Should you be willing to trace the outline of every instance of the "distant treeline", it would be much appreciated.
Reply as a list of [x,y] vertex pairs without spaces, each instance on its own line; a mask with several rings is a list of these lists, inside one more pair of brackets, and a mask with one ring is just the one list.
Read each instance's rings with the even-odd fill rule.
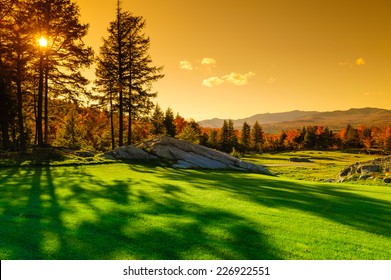
[[355,127],[348,125],[344,128],[335,132],[324,126],[307,126],[287,131],[282,130],[276,134],[265,133],[257,121],[252,127],[245,122],[240,130],[234,129],[232,120],[226,120],[221,129],[215,129],[201,128],[203,133],[200,137],[200,143],[207,146],[227,152],[238,151],[243,153],[248,152],[266,152],[289,151],[302,150],[361,149],[366,152],[375,151],[388,154],[391,150],[391,126],[381,128],[377,127],[367,127],[363,126]]
[[[283,130],[276,134],[265,133],[258,122],[251,126],[246,123],[239,129],[235,129],[232,120],[226,120],[221,128],[215,129],[202,127],[193,120],[187,120],[178,113],[175,115],[172,109],[162,110],[159,105],[156,105],[150,116],[133,122],[132,142],[139,142],[154,136],[163,134],[183,140],[203,145],[229,153],[236,151],[241,153],[250,152],[260,153],[264,152],[291,151],[309,149],[325,150],[330,149],[361,149],[366,152],[375,151],[389,153],[391,149],[391,126],[382,128],[361,126],[355,127],[348,125],[343,129],[338,131],[333,131],[323,126],[308,126],[287,131]],[[50,123],[48,130],[48,140],[51,145],[79,149],[107,151],[112,149],[111,128],[110,124],[111,120],[110,112],[101,108],[89,107],[79,107],[75,103],[58,100],[52,100]],[[11,140],[12,144],[11,150],[18,150],[20,146],[20,139],[17,134],[18,129],[16,123],[10,129]],[[34,145],[34,139],[28,136],[34,136],[35,122],[32,120],[26,123],[27,138],[30,146]],[[113,117],[115,129],[119,126],[117,114]],[[127,129],[127,121],[125,116],[124,129]],[[6,148],[0,144],[0,149],[4,150]],[[118,134],[114,134],[115,138],[118,139]]]

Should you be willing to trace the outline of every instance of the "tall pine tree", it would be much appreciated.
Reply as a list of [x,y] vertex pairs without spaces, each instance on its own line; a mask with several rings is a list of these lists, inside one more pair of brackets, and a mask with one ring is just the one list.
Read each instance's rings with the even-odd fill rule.
[[251,141],[253,150],[257,152],[261,151],[263,146],[263,132],[262,128],[258,122],[259,121],[256,121],[252,128],[251,133]]
[[132,120],[148,114],[152,108],[153,104],[151,99],[155,97],[157,93],[151,92],[153,82],[163,77],[161,73],[162,67],[151,66],[152,61],[148,53],[150,45],[150,40],[143,32],[145,25],[145,20],[140,16],[134,16],[129,12],[122,10],[120,1],[117,1],[117,13],[116,20],[112,21],[108,29],[109,35],[103,42],[97,62],[97,69],[96,73],[97,79],[96,84],[99,86],[101,94],[99,98],[104,102],[110,99],[112,103],[110,110],[114,111],[114,103],[119,110],[119,146],[122,146],[124,142],[124,113],[127,112],[128,116],[128,145],[131,141]]
[[244,122],[242,127],[241,136],[241,144],[243,148],[244,152],[247,152],[249,148],[251,139],[251,126],[246,122]]

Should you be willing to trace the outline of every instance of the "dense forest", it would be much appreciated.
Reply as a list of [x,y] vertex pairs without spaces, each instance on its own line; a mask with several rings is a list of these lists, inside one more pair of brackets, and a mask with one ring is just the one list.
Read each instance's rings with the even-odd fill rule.
[[[153,102],[158,93],[152,91],[152,83],[164,77],[161,67],[154,66],[148,52],[151,40],[144,33],[146,22],[144,18],[123,10],[118,0],[115,15],[108,28],[108,34],[103,40],[98,54],[94,54],[92,48],[86,45],[83,40],[88,31],[89,25],[81,23],[78,5],[71,0],[0,0],[0,150],[27,151],[34,147],[47,147],[51,146],[104,151],[143,140],[156,135],[163,134],[231,153],[260,152],[307,149],[360,149],[370,152],[374,150],[388,153],[391,149],[391,127],[353,127],[349,125],[340,131],[333,131],[323,126],[308,126],[275,134],[266,134],[258,122],[251,126],[246,123],[240,128],[234,128],[232,120],[227,120],[220,129],[203,128],[193,120],[185,120],[179,113],[175,115],[172,109],[162,110],[159,105]],[[96,76],[93,88],[89,87],[90,83],[82,74],[84,68],[95,66]]]

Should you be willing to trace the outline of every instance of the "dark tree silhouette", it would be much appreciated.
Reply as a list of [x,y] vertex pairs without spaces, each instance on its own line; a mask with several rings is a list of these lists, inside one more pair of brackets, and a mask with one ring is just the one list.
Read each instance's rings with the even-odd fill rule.
[[132,120],[149,113],[153,106],[151,99],[155,97],[156,93],[151,92],[152,83],[163,77],[160,73],[163,67],[157,67],[151,66],[152,61],[148,53],[150,45],[150,40],[143,32],[146,22],[141,16],[133,16],[130,12],[122,11],[120,0],[117,3],[117,16],[115,21],[111,22],[108,30],[109,36],[103,40],[103,44],[100,50],[100,54],[97,60],[96,83],[100,89],[101,94],[100,99],[104,106],[109,99],[110,103],[110,111],[114,112],[114,106],[118,107],[119,115],[119,146],[122,146],[124,142],[124,112],[128,112],[128,144],[131,144],[132,132]]

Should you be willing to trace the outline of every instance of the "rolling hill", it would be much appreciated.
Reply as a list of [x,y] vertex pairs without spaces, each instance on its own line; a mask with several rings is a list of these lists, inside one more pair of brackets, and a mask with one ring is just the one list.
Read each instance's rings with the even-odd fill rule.
[[[257,121],[261,124],[265,132],[271,133],[278,132],[284,129],[285,130],[300,128],[304,126],[315,125],[327,126],[333,130],[339,130],[350,124],[354,126],[364,125],[369,127],[374,126],[382,127],[391,125],[391,110],[375,108],[354,108],[344,111],[339,110],[337,111],[324,112],[312,111],[301,111],[297,110],[288,112],[278,113],[273,113],[257,114],[247,118],[233,120],[235,128],[240,128],[245,121],[252,126]],[[225,119],[214,118],[214,119],[200,121],[199,124],[204,127],[217,128],[221,128]]]

